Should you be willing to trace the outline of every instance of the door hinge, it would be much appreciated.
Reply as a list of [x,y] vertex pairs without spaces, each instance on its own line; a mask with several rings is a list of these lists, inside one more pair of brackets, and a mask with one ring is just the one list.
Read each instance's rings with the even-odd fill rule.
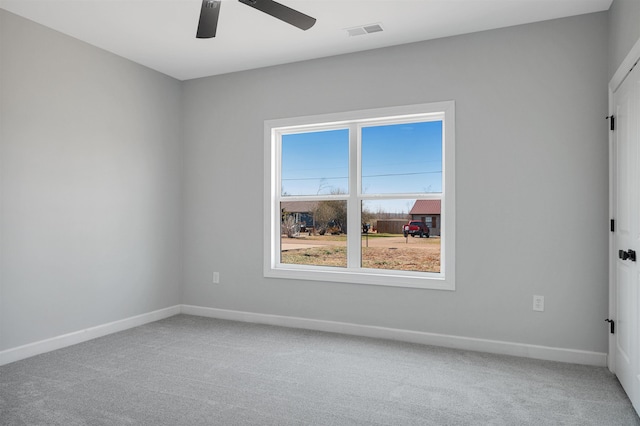
[[615,334],[615,321],[610,319],[605,319],[605,322],[608,322],[610,325],[610,334]]
[[615,221],[614,219],[610,219],[610,230],[611,232],[615,232]]
[[619,250],[619,258],[623,260],[629,260],[633,262],[637,262],[636,252],[630,249],[626,251],[622,250]]
[[613,131],[615,130],[615,117],[614,115],[610,115],[605,118],[610,120],[610,130]]

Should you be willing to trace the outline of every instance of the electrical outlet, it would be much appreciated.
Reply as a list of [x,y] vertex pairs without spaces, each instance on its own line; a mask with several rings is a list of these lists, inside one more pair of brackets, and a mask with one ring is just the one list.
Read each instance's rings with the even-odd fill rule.
[[533,310],[541,312],[544,311],[544,296],[537,295],[533,295]]
[[220,277],[219,272],[213,272],[213,283],[215,284],[219,284],[220,282]]

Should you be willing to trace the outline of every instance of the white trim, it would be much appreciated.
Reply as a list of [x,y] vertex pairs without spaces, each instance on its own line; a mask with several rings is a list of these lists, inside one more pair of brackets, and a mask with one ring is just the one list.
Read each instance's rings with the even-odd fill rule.
[[406,342],[497,354],[604,367],[607,365],[607,354],[603,353],[492,340],[457,336],[400,329],[304,318],[213,308],[190,305],[177,305],[167,308],[109,323],[6,350],[0,352],[0,366],[41,354],[87,341],[163,319],[179,314],[183,314],[238,321],[329,332]]
[[[615,232],[609,232],[609,304],[609,319],[617,319],[617,308],[616,269],[615,271],[616,261],[614,256],[615,248]],[[613,132],[609,131],[609,190],[609,219],[616,219],[615,202],[616,201],[615,194],[616,153],[614,141],[615,136]],[[615,359],[615,349],[616,345],[615,334],[609,334],[608,345],[608,368],[614,374],[616,370]],[[609,105],[609,116],[614,114],[613,107],[613,92],[610,87],[608,91]]]
[[[430,103],[326,114],[313,116],[268,120],[264,121],[264,238],[263,275],[268,278],[278,278],[359,284],[455,291],[455,101],[442,101]],[[351,248],[346,268],[283,264],[279,263],[280,208],[279,204],[281,184],[277,176],[281,166],[278,138],[281,133],[288,130],[303,131],[368,124],[399,122],[409,122],[422,119],[437,119],[443,121],[443,175],[441,227],[441,249],[440,272],[436,273],[373,269],[353,266],[359,263],[359,235],[347,234],[347,245]],[[364,196],[359,190],[360,182],[351,178],[349,195],[335,198],[348,200],[350,211],[360,211],[354,204],[364,198],[415,198],[410,194],[377,194]],[[359,217],[355,214],[348,217],[349,229],[360,229]],[[286,197],[288,201],[326,199],[331,197],[298,196]],[[350,170],[358,160],[353,158],[355,151],[353,140],[350,140]],[[417,194],[415,199],[430,198],[430,194]]]
[[[614,115],[614,94],[627,76],[640,59],[640,39],[638,39],[621,64],[608,84],[608,106],[609,116]],[[617,296],[615,266],[616,259],[615,238],[615,234],[610,232],[609,239],[609,318],[613,319],[617,319],[617,308],[616,304]],[[609,132],[609,214],[610,219],[616,219],[615,201],[615,160],[616,156],[615,145],[615,136],[614,132]],[[616,369],[615,360],[615,349],[616,343],[614,334],[609,334],[608,369],[615,374]]]
[[314,330],[360,336],[385,339],[466,350],[475,351],[553,361],[572,363],[605,367],[607,363],[607,354],[603,353],[509,342],[465,337],[382,327],[313,319],[247,312],[189,305],[182,305],[181,312],[184,314],[238,321]]
[[41,354],[73,345],[118,332],[170,317],[181,313],[181,305],[176,305],[171,307],[166,308],[108,323],[43,340],[2,351],[0,351],[0,366]]
[[640,39],[638,39],[621,64],[612,78],[609,83],[609,88],[613,94],[622,83],[631,70],[633,66],[637,63],[640,58]]

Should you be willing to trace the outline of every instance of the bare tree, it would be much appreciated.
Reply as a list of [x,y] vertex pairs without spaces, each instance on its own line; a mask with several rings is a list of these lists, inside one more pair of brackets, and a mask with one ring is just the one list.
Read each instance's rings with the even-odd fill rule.
[[361,215],[361,219],[362,225],[369,224],[373,225],[372,223],[376,217],[376,214],[370,211],[368,208],[364,207],[362,210]]
[[336,214],[336,210],[335,205],[336,201],[330,200],[326,200],[324,201],[320,201],[318,202],[314,211],[315,230],[322,235],[326,233],[330,225],[330,222],[335,219]]
[[[328,231],[336,233],[347,233],[347,203],[343,200],[323,200],[318,202],[314,211],[315,229],[322,235]],[[331,195],[339,195],[344,194],[344,191],[337,189],[331,189]]]
[[300,230],[300,224],[296,222],[294,215],[287,212],[283,211],[282,215],[281,228],[281,234],[286,235],[288,238],[292,238],[298,235]]

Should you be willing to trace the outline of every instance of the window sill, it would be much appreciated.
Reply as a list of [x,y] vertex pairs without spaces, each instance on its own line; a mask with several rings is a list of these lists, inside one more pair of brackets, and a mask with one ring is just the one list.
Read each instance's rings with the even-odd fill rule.
[[371,269],[362,269],[355,271],[344,268],[336,268],[324,267],[320,270],[312,270],[307,266],[299,269],[292,265],[285,265],[275,268],[267,268],[264,272],[264,277],[332,282],[407,288],[416,288],[434,290],[455,290],[455,283],[446,279],[439,273],[425,273],[401,271],[386,271]]

